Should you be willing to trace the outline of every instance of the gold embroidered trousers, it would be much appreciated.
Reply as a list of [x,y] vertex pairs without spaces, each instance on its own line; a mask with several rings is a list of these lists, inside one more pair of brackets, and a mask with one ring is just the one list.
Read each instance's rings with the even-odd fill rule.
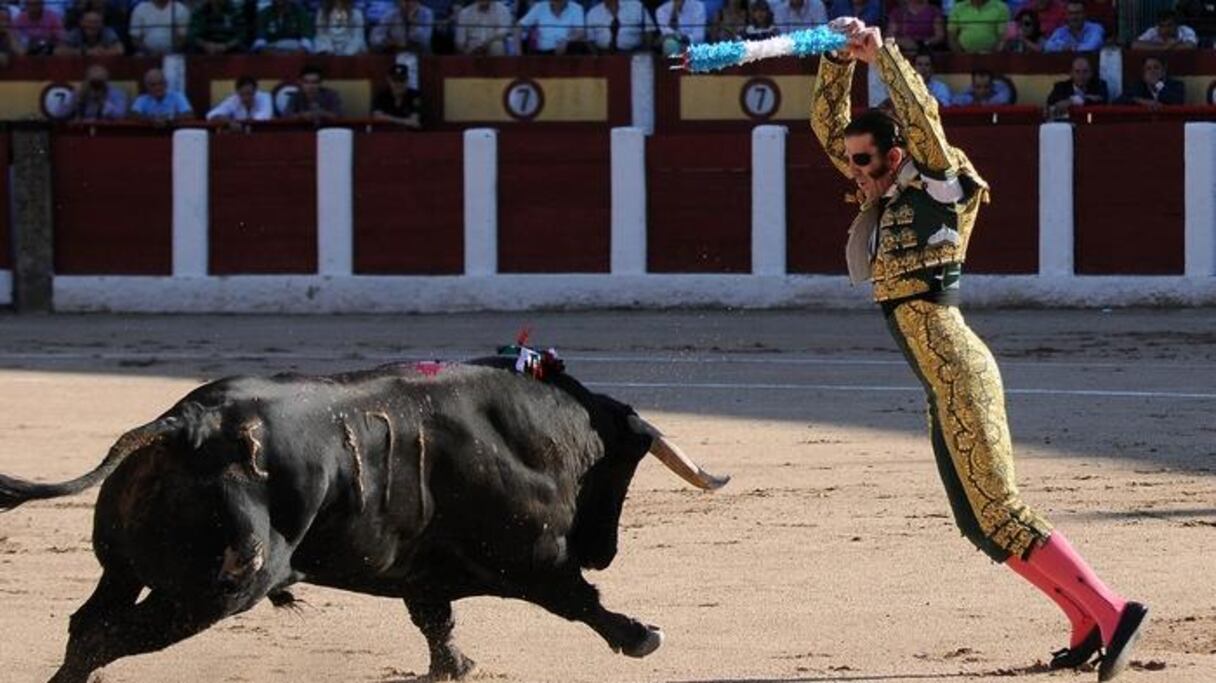
[[1005,412],[1003,386],[996,362],[986,345],[967,326],[958,308],[921,300],[910,300],[884,307],[888,327],[927,392],[929,427],[936,460],[957,524],[964,536],[999,564],[1012,556],[1024,558],[1037,543],[1045,541],[1051,532],[1050,524],[1021,501],[1015,480],[1011,439]]

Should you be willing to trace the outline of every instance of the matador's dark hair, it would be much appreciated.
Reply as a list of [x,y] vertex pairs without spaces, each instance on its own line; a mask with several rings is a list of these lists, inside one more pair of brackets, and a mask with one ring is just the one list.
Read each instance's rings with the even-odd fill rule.
[[906,143],[903,136],[902,128],[897,119],[887,112],[881,109],[870,109],[853,118],[844,130],[844,136],[850,136],[868,134],[872,135],[876,145],[881,153],[885,154],[894,147],[903,147]]

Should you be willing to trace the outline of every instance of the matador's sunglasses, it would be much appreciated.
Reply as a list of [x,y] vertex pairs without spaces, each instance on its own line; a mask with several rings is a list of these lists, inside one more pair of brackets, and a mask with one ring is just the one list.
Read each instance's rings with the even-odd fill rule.
[[873,159],[873,155],[870,153],[863,152],[861,153],[857,153],[850,155],[850,158],[853,163],[858,166],[866,166],[870,164]]

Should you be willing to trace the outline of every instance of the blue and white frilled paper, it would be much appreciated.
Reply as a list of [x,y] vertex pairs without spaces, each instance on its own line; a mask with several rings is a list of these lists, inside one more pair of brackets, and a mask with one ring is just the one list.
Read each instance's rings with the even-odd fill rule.
[[745,41],[726,41],[691,45],[683,56],[686,70],[695,73],[704,73],[773,57],[790,56],[804,57],[840,49],[846,44],[846,36],[826,26],[818,26],[763,40]]

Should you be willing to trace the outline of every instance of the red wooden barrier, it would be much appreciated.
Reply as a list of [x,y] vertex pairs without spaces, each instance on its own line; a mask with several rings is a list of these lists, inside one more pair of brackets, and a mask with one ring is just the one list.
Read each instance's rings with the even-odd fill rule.
[[965,270],[974,273],[1014,274],[1033,274],[1038,272],[1039,198],[1039,129],[1038,125],[966,126],[953,127],[948,125],[947,136],[951,144],[964,150],[981,176],[991,185],[991,202],[982,207],[969,245]]
[[423,135],[399,133],[356,134],[354,154],[354,271],[359,274],[459,274],[463,272],[463,151],[461,134],[432,133]]
[[[10,154],[10,134],[8,130],[0,130],[0,168],[6,171],[0,174],[0,207],[10,207],[9,182],[9,174],[7,170],[10,166],[11,161]],[[9,210],[0,210],[0,269],[9,269],[13,266],[11,253],[12,249],[9,224]]]
[[567,132],[539,134],[506,130],[499,135],[499,233],[498,237],[499,271],[504,272],[608,272],[610,268],[611,199],[609,130],[584,133]]
[[787,152],[787,270],[792,273],[840,274],[847,272],[844,251],[848,229],[857,212],[858,205],[844,200],[846,194],[856,187],[855,183],[845,177],[832,165],[819,142],[810,131],[809,124],[789,137]]
[[1080,274],[1182,274],[1184,266],[1184,205],[1183,124],[1160,123],[1156,125],[1112,124],[1101,126],[1080,126],[1076,128],[1075,171],[1076,270]]
[[747,133],[653,136],[647,140],[646,153],[647,166],[648,264],[650,272],[746,273],[751,271],[751,135]]
[[272,134],[214,134],[210,146],[210,236],[209,269],[212,274],[260,274],[279,273],[312,274],[317,269],[316,138],[315,133],[278,131]]
[[54,260],[56,273],[66,275],[122,274],[127,275],[169,275],[172,267],[172,211],[171,136],[162,132],[133,129],[125,132],[111,131],[95,137],[82,130],[59,130],[52,138],[52,167],[55,208]]

